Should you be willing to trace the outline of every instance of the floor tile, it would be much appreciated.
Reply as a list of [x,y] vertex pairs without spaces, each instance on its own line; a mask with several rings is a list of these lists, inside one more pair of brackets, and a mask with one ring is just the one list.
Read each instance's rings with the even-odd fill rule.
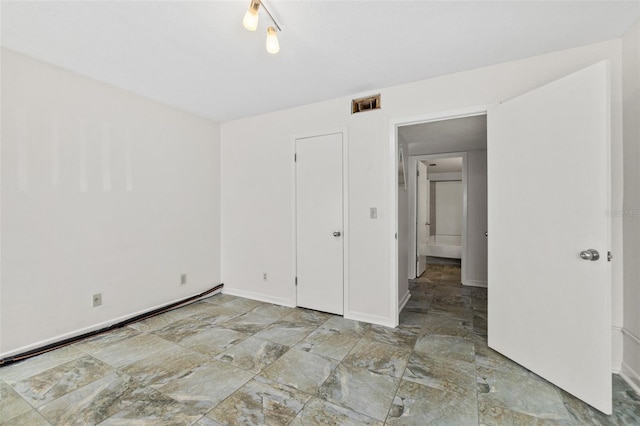
[[338,316],[333,316],[321,325],[321,328],[335,331],[340,332],[349,332],[361,337],[363,336],[365,332],[369,329],[370,325],[366,323],[358,321],[346,319],[342,317]]
[[569,416],[559,392],[557,388],[544,380],[532,374],[526,375],[512,374],[502,371],[478,367],[478,400],[490,406],[502,407],[534,417],[551,420],[568,420]]
[[289,424],[303,408],[311,396],[285,385],[262,378],[258,376],[239,389],[206,415],[221,424],[230,425],[272,425],[276,426]]
[[[51,424],[35,410],[31,410],[31,411],[9,420],[1,423],[4,426],[50,426]],[[0,416],[0,420],[4,420],[1,418]]]
[[144,332],[150,332],[164,327],[176,321],[180,320],[189,316],[188,314],[180,309],[175,309],[170,311],[130,324],[129,327]]
[[415,347],[415,352],[420,352],[432,357],[438,357],[473,363],[475,359],[474,344],[469,340],[464,338],[445,336],[421,335],[417,340]]
[[140,334],[140,331],[131,327],[125,326],[127,327],[117,328],[91,337],[80,341],[74,344],[74,346],[89,354],[92,354],[108,346],[131,338]]
[[145,385],[154,387],[158,387],[184,376],[195,367],[204,363],[211,359],[203,355],[178,346],[174,346],[166,350],[154,354],[146,358],[124,367],[119,370],[124,373],[133,377]]
[[148,388],[145,393],[139,396],[137,400],[119,412],[103,421],[99,426],[105,426],[120,425],[125,426],[138,425],[151,426],[182,425],[186,426],[191,425],[201,418],[201,414],[194,409],[186,405],[182,404],[159,392]]
[[307,309],[297,308],[290,314],[282,318],[282,322],[283,321],[310,326],[314,326],[318,327],[328,320],[334,316],[334,315]]
[[241,342],[215,357],[220,360],[234,365],[245,370],[250,371],[256,374],[269,365],[281,357],[289,348],[283,345],[256,337],[252,336]]
[[411,356],[406,368],[404,379],[427,386],[440,389],[451,389],[456,388],[457,393],[464,393],[464,391],[475,391],[476,387],[476,364],[444,357],[434,357],[415,351]]
[[7,384],[0,380],[0,423],[14,418],[31,411],[33,407],[28,403]]
[[298,350],[293,348],[268,367],[264,369],[260,375],[266,378],[289,386],[312,395],[316,393],[321,384],[326,380],[336,366],[337,362],[314,354]]
[[155,387],[160,392],[183,404],[191,407],[199,412],[204,414],[222,401],[242,386],[254,376],[253,374],[230,365],[215,360],[195,366],[183,375],[160,386]]
[[414,312],[403,310],[399,316],[399,328],[408,330],[417,333],[421,330],[426,318],[426,314]]
[[422,335],[459,337],[471,339],[473,332],[473,322],[434,313],[428,313],[420,333]]
[[151,332],[151,334],[172,342],[177,343],[181,342],[182,340],[211,328],[210,324],[187,317],[176,321],[156,330]]
[[456,389],[438,389],[403,380],[394,399],[386,421],[387,425],[415,426],[434,425],[478,425],[476,394],[474,391],[457,392]]
[[384,421],[393,400],[395,392],[399,385],[400,379],[391,376],[378,374],[363,368],[357,368],[340,364],[318,390],[318,395],[328,401],[348,408],[378,420]]
[[280,319],[288,315],[293,312],[294,308],[277,305],[265,303],[258,306],[251,310],[251,312],[261,315],[273,318]]
[[369,329],[363,337],[379,342],[409,348],[413,348],[414,345],[418,336],[417,334],[405,329],[393,328],[377,325],[371,325]]
[[374,373],[389,375],[395,377],[401,377],[403,374],[411,353],[411,349],[404,347],[400,347],[363,338],[356,345],[345,358],[342,363],[348,365],[359,368],[364,368]]
[[186,306],[179,308],[179,311],[187,317],[198,315],[209,315],[216,310],[216,305],[214,304],[207,303],[203,301],[199,301],[194,303],[186,305]]
[[0,378],[9,384],[12,384],[43,372],[52,368],[66,363],[73,360],[77,359],[87,354],[74,346],[66,346],[59,349],[45,353],[29,359],[11,364],[0,368]]
[[76,425],[80,426],[99,423],[107,418],[139,400],[149,391],[129,376],[117,372],[113,372],[108,375],[49,403],[39,408],[40,413],[53,424],[66,425]]
[[349,426],[363,426],[367,425],[374,426],[383,426],[382,422],[349,409],[315,397],[308,402],[304,408],[293,421],[289,426],[318,426],[322,425]]
[[218,293],[214,295],[203,299],[203,302],[205,302],[217,304],[224,304],[229,302],[238,298],[237,296],[233,296],[228,294],[220,293]]
[[210,308],[206,312],[202,312],[191,317],[196,320],[206,323],[212,326],[218,325],[224,322],[241,315],[246,312],[241,310],[237,309],[224,305],[220,305],[210,304]]
[[271,325],[255,334],[255,336],[288,346],[292,346],[299,342],[314,331],[318,327],[308,325],[307,323],[291,322],[283,319],[272,324]]
[[86,356],[48,370],[18,382],[13,385],[15,391],[34,407],[36,407],[56,399],[105,376],[112,371],[112,367],[88,355]]
[[142,334],[111,344],[93,353],[94,357],[114,367],[120,367],[134,362],[147,357],[159,351],[170,348],[173,344],[166,340],[156,336],[147,334]]
[[325,328],[322,326],[312,333],[295,346],[297,349],[330,358],[340,361],[360,339],[360,335],[353,331],[341,331],[334,329]]
[[252,310],[266,303],[260,301],[242,298],[237,298],[224,304],[224,306],[234,309],[238,311],[247,312]]
[[220,324],[219,326],[248,334],[254,334],[267,327],[276,320],[273,318],[267,317],[249,312],[233,318]]
[[180,342],[180,346],[184,347],[208,356],[214,356],[234,346],[249,337],[249,335],[232,330],[219,327],[213,327],[185,339]]

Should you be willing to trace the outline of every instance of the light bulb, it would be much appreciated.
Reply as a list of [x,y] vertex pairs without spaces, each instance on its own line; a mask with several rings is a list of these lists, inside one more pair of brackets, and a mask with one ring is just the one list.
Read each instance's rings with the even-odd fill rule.
[[259,16],[257,10],[250,7],[250,8],[245,14],[243,20],[243,25],[247,30],[252,31],[256,31],[258,24],[258,18]]
[[267,32],[266,49],[269,53],[274,54],[278,53],[280,49],[276,31],[274,27],[268,27]]

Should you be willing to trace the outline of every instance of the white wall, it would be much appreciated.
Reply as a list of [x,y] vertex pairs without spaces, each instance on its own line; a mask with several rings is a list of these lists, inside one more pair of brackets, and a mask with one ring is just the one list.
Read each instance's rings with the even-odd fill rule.
[[462,236],[463,190],[462,181],[442,181],[436,183],[436,235]]
[[488,241],[486,236],[487,224],[487,150],[478,150],[467,152],[467,246],[468,250],[467,261],[465,265],[465,277],[463,277],[463,284],[477,286],[487,286],[488,268]]
[[408,280],[410,276],[415,277],[416,266],[415,257],[409,249],[409,244],[416,244],[410,240],[409,205],[409,200],[415,193],[415,186],[410,186],[409,181],[414,180],[417,169],[412,168],[409,160],[408,151],[408,144],[399,136],[398,143],[398,149],[402,148],[404,159],[406,190],[399,186],[398,197],[398,263],[403,266],[398,268],[398,299],[400,308],[404,307],[410,296],[408,286]]
[[623,129],[624,147],[624,195],[623,214],[616,214],[612,220],[623,223],[624,237],[624,320],[623,334],[624,348],[622,372],[634,385],[640,393],[640,262],[640,195],[640,37],[640,21],[638,21],[624,37],[622,44]]
[[[612,66],[612,145],[613,179],[612,208],[622,208],[622,167],[620,53],[620,39],[388,88],[373,89],[361,95],[381,92],[383,108],[379,110],[352,115],[349,108],[351,96],[221,124],[222,150],[222,276],[226,290],[286,304],[294,304],[294,287],[295,255],[293,235],[293,135],[348,126],[349,150],[349,236],[349,302],[344,315],[387,324],[395,324],[394,311],[397,305],[396,268],[389,242],[396,231],[395,218],[390,210],[392,191],[390,180],[395,164],[389,150],[390,120],[394,119],[494,103],[513,97],[601,60],[610,59]],[[621,265],[614,264],[613,293],[622,291]],[[621,253],[622,227],[614,228],[614,251]],[[378,220],[369,219],[369,207],[378,207]],[[261,277],[265,270],[274,278],[265,283]],[[621,306],[614,304],[614,312],[620,317]]]
[[[219,126],[214,123],[4,49],[2,53],[1,238],[1,354],[7,355],[109,324],[128,316],[209,289],[220,282],[219,177]],[[102,292],[103,305],[93,309],[91,296]],[[180,273],[187,273],[188,283],[180,287]]]

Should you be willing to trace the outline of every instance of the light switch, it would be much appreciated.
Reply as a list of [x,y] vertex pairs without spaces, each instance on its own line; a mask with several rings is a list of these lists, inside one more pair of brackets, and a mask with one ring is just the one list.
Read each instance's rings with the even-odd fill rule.
[[375,207],[371,207],[370,210],[370,218],[373,219],[377,219],[377,208]]

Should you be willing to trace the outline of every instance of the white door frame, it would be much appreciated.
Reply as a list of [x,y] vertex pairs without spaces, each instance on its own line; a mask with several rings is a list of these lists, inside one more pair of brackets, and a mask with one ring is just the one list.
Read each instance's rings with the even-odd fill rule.
[[[463,188],[462,217],[463,221],[462,226],[462,247],[461,270],[461,280],[463,284],[466,280],[467,246],[467,228],[468,224],[467,213],[467,152],[449,152],[451,153],[432,154],[412,156],[409,157],[409,167],[413,170],[415,170],[419,161],[440,159],[447,158],[462,158],[462,182]],[[418,236],[417,225],[417,176],[413,173],[408,180],[409,188],[413,188],[412,194],[409,198],[411,205],[409,206],[410,240],[412,243],[409,252],[410,259],[417,259],[417,240]],[[412,270],[409,271],[409,278],[416,278],[416,263],[414,260]]]
[[294,248],[292,270],[292,280],[290,290],[290,299],[294,307],[297,306],[297,290],[296,286],[297,268],[297,223],[296,200],[296,164],[295,160],[296,148],[296,139],[308,138],[333,134],[342,134],[342,163],[343,167],[342,171],[343,215],[342,221],[343,221],[342,235],[343,241],[343,316],[347,315],[349,304],[349,242],[350,236],[349,232],[348,209],[348,141],[348,128],[344,126],[323,131],[316,131],[297,134],[291,136],[291,181],[291,198],[292,226],[291,232],[292,240],[292,247]]
[[388,180],[390,189],[389,196],[389,227],[390,231],[389,236],[389,255],[390,273],[389,277],[390,287],[389,292],[391,318],[396,327],[399,321],[398,288],[398,243],[397,239],[398,225],[398,166],[397,162],[398,140],[398,128],[409,125],[437,121],[481,115],[485,115],[490,107],[496,103],[492,103],[444,111],[434,112],[411,116],[389,119],[388,167]]

